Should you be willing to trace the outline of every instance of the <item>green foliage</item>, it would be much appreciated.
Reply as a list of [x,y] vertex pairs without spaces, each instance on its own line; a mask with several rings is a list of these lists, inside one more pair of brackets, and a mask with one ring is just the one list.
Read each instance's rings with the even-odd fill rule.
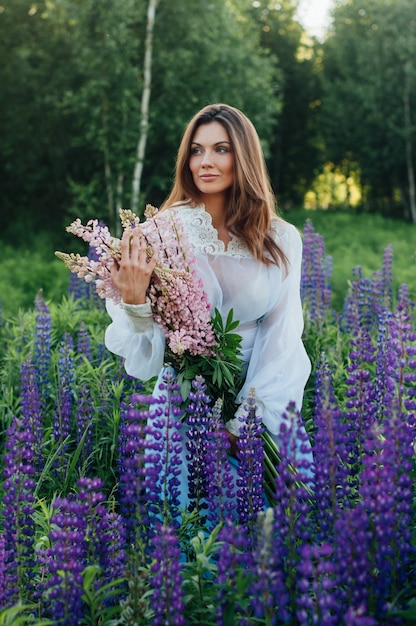
[[416,25],[413,0],[367,0],[364,7],[360,0],[351,0],[346,3],[339,3],[333,11],[332,32],[325,43],[323,51],[324,59],[322,105],[322,128],[326,143],[328,159],[336,163],[358,164],[366,205],[390,215],[394,214],[414,218],[410,211],[410,176],[414,176],[414,150],[415,146],[414,121],[407,120],[406,105],[413,111],[416,94],[416,68],[414,62],[416,51]]
[[207,387],[207,393],[214,401],[219,400],[216,396],[220,387],[224,393],[221,398],[223,414],[226,420],[234,416],[236,409],[235,398],[242,384],[243,363],[239,357],[240,351],[241,336],[233,332],[239,324],[238,320],[233,320],[233,309],[231,309],[224,324],[220,313],[216,308],[212,321],[213,329],[217,340],[218,346],[214,354],[210,356],[185,353],[179,357],[173,354],[169,355],[173,365],[178,373],[178,382],[181,388],[181,395],[187,407],[191,384],[197,375],[203,376]]

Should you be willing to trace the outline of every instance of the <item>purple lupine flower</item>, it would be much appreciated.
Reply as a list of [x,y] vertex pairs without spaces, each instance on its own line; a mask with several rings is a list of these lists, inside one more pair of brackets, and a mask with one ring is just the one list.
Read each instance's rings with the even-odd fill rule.
[[314,228],[310,219],[307,219],[303,229],[304,241],[302,260],[301,289],[301,295],[302,301],[306,306],[307,312],[311,320],[317,322],[322,322],[328,315],[331,305],[332,293],[330,285],[330,281],[332,273],[332,261],[330,257],[325,256],[325,249],[324,240],[322,236],[315,232]]
[[409,573],[412,569],[410,565],[414,556],[414,548],[412,544],[412,526],[413,522],[412,511],[413,483],[411,475],[414,453],[413,443],[415,438],[415,425],[403,422],[397,414],[389,419],[385,419],[382,425],[382,436],[376,430],[373,437],[366,445],[366,453],[363,458],[363,467],[360,491],[362,506],[371,521],[373,536],[372,554],[373,562],[372,570],[374,578],[372,589],[373,613],[380,616],[385,612],[388,599],[397,595],[409,580]]
[[237,498],[237,508],[239,523],[248,526],[253,530],[258,514],[265,506],[263,483],[264,479],[263,473],[264,451],[264,446],[261,436],[263,429],[261,417],[257,413],[254,388],[250,393],[244,406],[244,411],[239,418],[242,422],[238,443],[239,450],[237,454],[238,461]]
[[42,597],[42,603],[47,609],[47,615],[55,623],[64,626],[72,626],[80,621],[84,614],[83,597],[83,571],[87,564],[88,546],[86,539],[87,520],[85,514],[85,505],[79,502],[73,497],[57,498],[54,503],[55,511],[51,519],[51,530],[50,535],[51,547],[47,549],[42,559],[46,570],[49,574],[49,578],[45,580]]
[[398,409],[403,412],[410,412],[414,414],[416,407],[415,397],[416,391],[416,334],[413,328],[413,321],[407,303],[398,302],[397,306],[393,314],[392,323],[390,327],[390,334],[389,343],[396,356],[396,368],[394,374],[396,385],[396,393]]
[[4,533],[0,533],[0,610],[6,607],[7,596],[6,589],[6,557],[5,538]]
[[55,460],[55,470],[59,477],[63,477],[64,464],[63,461],[68,445],[67,437],[68,439],[71,429],[71,419],[73,400],[74,367],[73,346],[73,339],[69,333],[65,333],[59,348],[58,373],[58,380],[56,406],[53,424],[53,433],[55,441],[59,447],[59,453]]
[[300,547],[300,559],[298,569],[298,580],[299,594],[297,603],[298,607],[296,613],[299,626],[308,626],[312,624],[319,624],[319,626],[337,626],[344,611],[339,606],[335,588],[337,582],[333,564],[331,560],[333,549],[328,543],[311,545],[305,544]]
[[195,509],[200,512],[207,507],[206,499],[207,493],[207,474],[206,465],[207,443],[207,434],[210,422],[211,400],[206,391],[207,387],[202,376],[196,376],[192,383],[191,391],[189,393],[189,404],[186,411],[188,428],[186,434],[187,441],[186,441],[188,469],[189,508],[191,511]]
[[317,369],[315,384],[315,398],[314,419],[315,429],[313,450],[314,462],[313,487],[314,498],[313,503],[313,513],[316,526],[315,535],[315,541],[328,541],[333,534],[335,519],[348,504],[348,499],[350,494],[348,456],[348,444],[346,427],[342,420],[342,413],[338,405],[333,388],[332,375],[329,365],[323,358]]
[[279,446],[280,462],[276,468],[277,474],[275,481],[276,487],[274,498],[275,541],[274,548],[277,561],[284,574],[290,599],[288,605],[291,614],[295,616],[297,592],[295,574],[299,559],[298,546],[310,541],[312,529],[310,524],[311,500],[311,475],[310,470],[311,462],[305,455],[310,446],[308,437],[302,423],[301,417],[294,404],[290,404],[280,426],[279,437]]
[[369,332],[360,321],[357,313],[354,325],[351,329],[351,349],[349,353],[349,364],[347,368],[346,387],[345,396],[346,396],[344,418],[348,425],[347,429],[350,434],[350,462],[353,467],[352,474],[357,481],[363,444],[376,419],[377,413],[376,399],[377,395],[371,372],[376,359],[374,346]]
[[240,617],[238,623],[243,624],[241,617],[246,615],[248,608],[244,600],[247,596],[251,580],[251,570],[253,563],[252,553],[249,549],[250,543],[245,526],[237,525],[230,519],[226,519],[218,535],[218,541],[220,545],[218,552],[217,575],[215,581],[216,596],[213,600],[213,604],[217,607],[216,622],[217,626],[227,626],[224,618],[230,611],[235,618]]
[[[173,368],[166,368],[163,374],[163,381],[159,386],[160,395],[157,399],[163,411],[150,414],[146,428],[146,475],[152,473],[152,478],[156,477],[156,488],[159,492],[158,497],[153,502],[149,510],[155,514],[162,517],[163,521],[175,525],[175,520],[180,516],[180,481],[179,477],[182,470],[182,460],[181,456],[183,438],[180,431],[182,426],[182,398]],[[154,497],[155,491],[150,495]]]
[[152,540],[152,552],[153,562],[149,579],[149,583],[153,591],[151,604],[154,614],[151,621],[153,626],[184,626],[186,622],[184,615],[184,593],[182,589],[182,564],[180,560],[181,552],[178,539],[173,528],[165,524],[159,524]]
[[250,569],[251,575],[251,580],[247,596],[250,598],[250,610],[257,619],[266,618],[268,624],[280,624],[288,621],[289,615],[287,610],[288,596],[283,575],[274,547],[275,533],[273,515],[273,508],[269,508],[264,512],[259,512],[255,544],[252,551],[253,557],[253,562]]
[[80,388],[78,395],[76,413],[76,444],[79,445],[83,438],[83,443],[79,457],[79,465],[88,464],[92,454],[93,448],[93,434],[94,424],[93,420],[95,408],[91,400],[91,391],[88,386],[84,383]]
[[39,291],[35,299],[36,322],[36,326],[33,362],[36,368],[36,374],[40,392],[42,396],[46,396],[46,392],[49,381],[49,371],[51,359],[51,316],[49,308],[43,298],[42,291]]
[[37,471],[41,470],[42,458],[43,424],[43,410],[34,364],[29,361],[24,361],[21,368],[20,385],[21,411],[23,424],[34,436],[34,442],[33,449],[34,453],[33,464]]
[[22,421],[14,417],[11,427],[6,430],[6,453],[4,457],[4,471],[5,481],[3,487],[4,518],[3,531],[4,570],[3,568],[4,588],[3,593],[0,597],[4,605],[12,604],[23,598],[30,598],[33,591],[34,555],[34,548],[33,544],[35,531],[33,518],[35,482],[32,478],[35,472],[33,464],[34,455],[33,451],[34,437],[29,428]]
[[[147,501],[153,502],[158,496],[157,483],[158,475],[149,468],[145,468],[145,452],[146,448],[145,429],[149,414],[155,409],[151,406],[158,402],[151,397],[136,394],[131,397],[130,404],[122,400],[120,407],[120,431],[117,468],[118,476],[118,501],[120,508],[120,512],[126,531],[126,545],[136,545],[136,534],[141,532],[141,544],[146,544],[150,526],[147,510]],[[159,412],[163,410],[156,408]]]
[[391,326],[393,322],[393,315],[391,311],[383,311],[379,317],[378,336],[377,341],[378,345],[376,363],[376,369],[375,384],[376,396],[375,400],[376,406],[376,416],[378,421],[382,421],[383,418],[391,416],[393,410],[396,387],[396,383],[395,379],[398,366],[398,355],[395,346],[396,342],[391,338],[395,335],[391,333]]
[[343,511],[343,514],[339,516],[335,522],[335,535],[333,560],[338,582],[337,593],[339,604],[342,607],[366,611],[368,604],[370,587],[372,582],[370,557],[371,553],[371,534],[369,517],[362,505],[358,504],[352,509]]
[[81,322],[77,336],[77,354],[85,357],[89,361],[93,360],[92,359],[91,340],[91,336],[84,322]]
[[230,448],[230,444],[226,427],[221,413],[222,409],[222,404],[220,400],[215,403],[212,412],[210,422],[210,429],[206,445],[206,481],[207,489],[206,498],[208,511],[206,516],[209,528],[215,527],[219,522],[229,518],[235,518],[235,483],[227,452]]
[[359,607],[349,607],[345,614],[343,622],[344,626],[376,626],[376,621],[373,617],[366,615],[366,608],[363,606]]
[[347,331],[354,327],[357,321],[357,316],[360,325],[367,330],[371,330],[377,322],[379,316],[383,311],[390,310],[392,305],[392,273],[393,249],[391,245],[384,250],[382,269],[373,273],[372,278],[365,278],[362,274],[362,269],[360,266],[353,268],[352,272],[353,278],[349,292],[344,302],[343,326]]
[[123,524],[119,515],[109,513],[103,504],[105,497],[101,490],[105,484],[98,478],[81,478],[77,484],[79,491],[76,497],[77,501],[84,506],[84,515],[87,520],[87,525],[85,538],[88,543],[88,563],[100,565],[102,572],[99,577],[99,584],[105,584],[124,575],[125,567],[125,559],[124,546],[125,542]]
[[383,255],[383,260],[381,274],[381,283],[379,291],[380,301],[380,307],[381,311],[386,310],[391,310],[393,297],[393,245],[389,244],[384,250]]

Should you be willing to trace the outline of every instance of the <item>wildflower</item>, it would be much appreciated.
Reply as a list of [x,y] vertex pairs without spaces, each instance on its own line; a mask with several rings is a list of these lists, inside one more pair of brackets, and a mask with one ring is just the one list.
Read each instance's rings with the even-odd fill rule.
[[326,318],[330,309],[332,294],[330,284],[330,280],[332,273],[332,261],[331,257],[325,256],[325,247],[323,237],[315,232],[312,222],[308,219],[305,224],[303,231],[304,235],[304,243],[302,259],[301,290],[301,298],[312,321],[321,321]]
[[79,623],[84,614],[83,599],[83,577],[82,573],[87,564],[88,545],[86,539],[87,520],[85,516],[85,506],[73,498],[57,498],[54,503],[55,511],[51,519],[51,530],[50,535],[51,547],[47,549],[44,559],[49,576],[44,585],[42,601],[47,608],[48,616],[56,623],[65,626],[71,626],[75,623]]
[[81,465],[89,462],[93,449],[93,432],[94,426],[93,422],[94,410],[94,406],[91,401],[91,392],[88,386],[84,383],[80,387],[76,404],[76,430],[75,439],[77,446],[82,444],[79,457],[79,464]]
[[149,420],[145,430],[146,434],[146,475],[151,471],[156,478],[155,492],[150,496],[153,500],[149,510],[159,516],[165,521],[172,523],[179,516],[180,494],[180,476],[182,468],[182,460],[181,455],[183,438],[180,431],[182,424],[179,418],[182,414],[182,400],[174,372],[171,368],[167,368],[163,375],[163,380],[159,387],[160,395],[158,399],[161,409],[149,415]]
[[3,574],[4,583],[3,592],[0,598],[5,606],[10,605],[24,598],[30,599],[33,591],[34,559],[33,555],[34,523],[32,515],[34,511],[34,496],[35,482],[33,478],[35,471],[33,464],[34,456],[33,450],[34,436],[28,425],[14,417],[10,428],[6,430],[6,453],[4,457],[4,471],[5,481],[3,487],[3,505],[4,530],[2,536],[4,557]]
[[33,362],[35,366],[39,390],[42,397],[46,395],[47,386],[49,381],[49,370],[51,358],[51,317],[49,309],[43,298],[42,291],[39,291],[35,299],[36,321],[36,326],[34,350]]
[[275,537],[274,548],[276,560],[286,580],[286,588],[289,595],[288,610],[295,615],[297,593],[295,573],[299,560],[299,546],[310,542],[312,529],[310,523],[311,501],[310,482],[310,461],[305,456],[305,445],[309,446],[308,438],[303,426],[300,416],[294,405],[290,403],[280,427],[279,436],[280,448],[279,446],[280,462],[276,468],[277,474],[275,481],[276,487],[274,495],[274,515]]
[[260,436],[263,430],[261,419],[257,413],[254,389],[252,389],[244,406],[245,410],[241,417],[242,424],[240,428],[238,457],[239,461],[238,467],[237,492],[237,509],[240,524],[245,524],[253,529],[259,511],[263,509],[265,504],[263,486],[263,472],[264,452],[262,440]]
[[273,520],[273,508],[269,507],[265,512],[259,512],[257,523],[255,544],[253,548],[253,562],[251,568],[252,579],[249,588],[250,606],[256,618],[267,618],[270,624],[284,623],[288,621],[289,615],[287,611],[288,596],[282,571],[279,565],[274,549],[275,532]]
[[342,420],[342,413],[337,404],[334,392],[331,371],[324,357],[318,367],[315,382],[315,398],[314,421],[315,427],[313,451],[314,459],[313,490],[314,495],[313,506],[313,513],[316,526],[315,535],[315,540],[328,541],[333,534],[334,522],[341,510],[348,506],[348,499],[350,495],[348,456],[348,443],[346,427]]
[[37,380],[35,367],[31,361],[24,361],[21,368],[20,385],[21,409],[22,418],[24,425],[34,436],[34,441],[33,450],[34,454],[33,465],[38,471],[41,469],[42,457],[43,423],[43,409]]
[[85,357],[88,361],[92,361],[91,342],[91,337],[89,332],[84,322],[82,321],[79,328],[77,336],[77,343],[76,350],[78,355]]
[[305,544],[300,547],[300,560],[298,570],[298,579],[299,591],[297,615],[299,626],[306,626],[310,624],[318,624],[322,626],[337,626],[342,616],[336,595],[336,578],[333,564],[331,560],[333,549],[328,543],[311,545]]
[[165,524],[159,524],[156,532],[152,540],[152,562],[150,579],[149,581],[153,591],[151,607],[154,613],[151,624],[155,626],[185,626],[184,609],[184,594],[182,588],[182,580],[181,571],[183,566],[180,561],[180,548],[173,528]]
[[63,467],[64,466],[63,459],[68,446],[68,439],[70,434],[73,399],[74,366],[73,349],[73,340],[69,333],[65,333],[59,348],[58,375],[59,379],[58,394],[53,426],[53,433],[55,441],[59,447],[59,454],[55,461],[55,465],[58,476],[62,477]]
[[207,447],[207,432],[209,427],[210,417],[210,399],[206,392],[206,387],[204,380],[201,376],[197,376],[192,382],[192,389],[189,395],[190,402],[187,408],[187,422],[188,428],[186,434],[187,441],[186,443],[187,453],[186,458],[188,462],[188,477],[190,506],[190,510],[196,508],[199,512],[207,506],[205,499],[207,495],[206,451]]
[[218,399],[213,408],[210,417],[210,427],[206,444],[205,466],[206,476],[206,486],[207,518],[209,527],[215,527],[219,522],[229,518],[234,518],[235,514],[235,499],[236,497],[234,476],[230,464],[227,453],[230,447],[227,430],[221,413],[222,407],[222,402]]
[[151,408],[146,406],[142,409],[138,406],[142,404],[146,405],[152,401],[149,397],[142,397],[138,395],[133,396],[130,403],[122,402],[120,409],[120,431],[117,470],[118,476],[118,500],[121,515],[126,531],[126,544],[136,544],[136,534],[143,530],[142,543],[146,543],[146,534],[143,529],[149,529],[149,521],[146,504],[148,499],[155,499],[152,495],[156,490],[157,475],[150,471],[145,471],[145,427]]

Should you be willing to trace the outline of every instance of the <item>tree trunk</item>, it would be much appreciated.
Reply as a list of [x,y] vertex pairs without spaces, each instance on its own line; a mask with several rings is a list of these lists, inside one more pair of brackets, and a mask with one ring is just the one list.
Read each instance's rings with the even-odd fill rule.
[[403,97],[404,109],[405,135],[405,149],[407,169],[409,190],[409,204],[412,223],[416,223],[416,195],[415,174],[413,164],[412,139],[411,113],[410,98],[411,73],[412,65],[411,61],[408,60],[405,65],[405,81]]
[[133,212],[137,213],[140,193],[141,182],[148,131],[149,106],[151,87],[152,54],[153,42],[153,34],[156,10],[160,0],[149,0],[147,14],[147,21],[144,62],[144,78],[141,105],[140,132],[136,155],[136,161],[133,175],[131,208]]

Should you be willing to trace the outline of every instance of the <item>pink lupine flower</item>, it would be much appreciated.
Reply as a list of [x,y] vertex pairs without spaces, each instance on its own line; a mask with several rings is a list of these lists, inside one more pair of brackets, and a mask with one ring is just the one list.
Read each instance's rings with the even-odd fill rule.
[[[150,257],[157,250],[158,261],[153,274],[149,290],[149,295],[155,321],[164,331],[168,349],[172,354],[180,356],[185,352],[194,355],[212,355],[217,342],[212,326],[209,300],[195,267],[195,258],[175,212],[159,213],[157,209],[148,205],[145,213],[147,220],[142,223],[134,213],[128,210],[120,210],[120,219],[124,229],[140,229],[147,242],[147,252]],[[117,303],[121,302],[121,296],[112,280],[110,272],[112,264],[121,258],[121,240],[112,236],[108,228],[95,220],[89,220],[84,227],[79,218],[67,227],[67,231],[79,237],[86,242],[94,249],[96,261],[77,254],[55,253],[72,272],[87,282],[94,282],[97,293],[102,298],[111,299]]]

